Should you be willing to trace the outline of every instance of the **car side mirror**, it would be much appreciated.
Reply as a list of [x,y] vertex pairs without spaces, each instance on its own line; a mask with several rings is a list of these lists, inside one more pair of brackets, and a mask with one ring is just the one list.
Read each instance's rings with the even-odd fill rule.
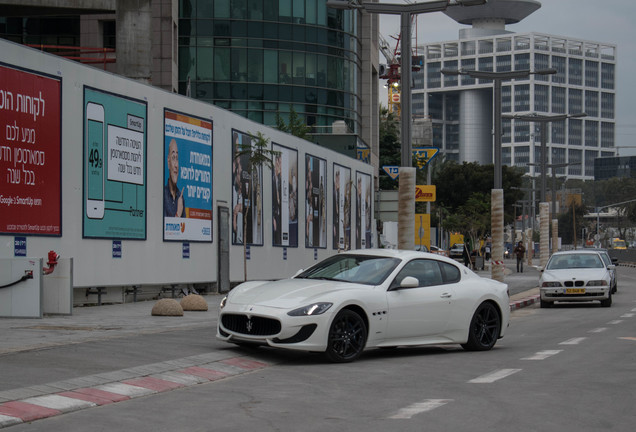
[[419,286],[419,282],[417,278],[411,276],[407,276],[402,280],[400,284],[400,288],[415,288]]
[[612,264],[617,265],[619,261],[619,259],[615,257],[613,257],[611,258]]
[[613,270],[617,267],[613,264],[611,264],[606,267],[610,270]]

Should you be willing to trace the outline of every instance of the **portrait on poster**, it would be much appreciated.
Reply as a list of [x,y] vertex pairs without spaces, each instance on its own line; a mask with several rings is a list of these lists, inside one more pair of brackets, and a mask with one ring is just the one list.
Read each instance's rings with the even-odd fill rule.
[[263,202],[262,198],[263,190],[262,184],[263,176],[263,166],[256,166],[251,172],[249,168],[249,150],[254,147],[253,141],[254,137],[246,133],[236,130],[232,130],[232,244],[240,245],[244,244],[263,245],[263,228],[262,224],[263,218]]
[[351,236],[351,169],[335,163],[333,165],[333,248],[340,250],[348,250],[351,246],[350,240]]
[[356,216],[355,220],[356,226],[356,248],[372,248],[371,239],[372,204],[371,193],[371,176],[361,172],[356,172],[355,192],[356,200]]
[[272,222],[273,246],[279,246],[298,247],[298,154],[297,150],[291,149],[273,142],[272,149],[275,153],[273,157],[272,182]]
[[327,222],[326,217],[327,213],[326,192],[326,169],[327,165],[325,160],[306,153],[305,161],[305,246],[309,248],[327,248]]

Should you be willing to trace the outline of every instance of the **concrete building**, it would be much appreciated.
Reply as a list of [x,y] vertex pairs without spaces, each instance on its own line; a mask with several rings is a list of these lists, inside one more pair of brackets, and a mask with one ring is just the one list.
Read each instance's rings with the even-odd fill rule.
[[[556,168],[558,174],[577,179],[594,179],[594,159],[616,155],[615,142],[616,70],[617,50],[615,45],[541,33],[514,33],[506,29],[507,24],[517,23],[541,7],[540,2],[533,0],[489,0],[487,4],[468,8],[449,8],[445,13],[459,23],[473,26],[459,30],[459,39],[423,45],[418,51],[424,53],[422,70],[416,73],[413,94],[413,112],[415,116],[428,115],[433,121],[433,142],[450,160],[486,163],[493,163],[493,81],[462,76],[442,75],[441,69],[491,71],[499,72],[556,68],[557,74],[549,76],[532,75],[528,78],[504,81],[502,85],[502,112],[506,115],[535,113],[543,115],[587,113],[586,118],[572,118],[547,125],[548,164],[570,163],[566,168]],[[541,152],[540,124],[508,119],[502,119],[502,164],[521,167],[531,176],[540,176],[540,167],[531,165],[540,162]]]

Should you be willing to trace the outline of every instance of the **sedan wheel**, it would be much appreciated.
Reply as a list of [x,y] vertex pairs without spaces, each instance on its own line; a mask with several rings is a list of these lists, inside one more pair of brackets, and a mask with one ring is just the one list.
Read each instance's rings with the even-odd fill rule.
[[499,336],[500,328],[500,317],[498,312],[494,305],[490,303],[484,302],[477,309],[474,314],[470,324],[468,339],[467,343],[461,345],[464,349],[472,351],[483,351],[490,350],[495,344]]
[[360,356],[365,346],[367,337],[367,329],[363,319],[356,313],[350,310],[344,309],[337,314],[332,323],[329,332],[327,349],[325,353],[329,360],[340,363],[353,361]]

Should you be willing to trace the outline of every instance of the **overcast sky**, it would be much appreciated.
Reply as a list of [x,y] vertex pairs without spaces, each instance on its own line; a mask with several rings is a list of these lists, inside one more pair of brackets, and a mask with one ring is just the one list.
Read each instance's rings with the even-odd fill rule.
[[[636,31],[633,26],[636,15],[636,0],[539,0],[543,6],[519,23],[507,26],[507,30],[520,33],[536,32],[616,45],[617,49],[616,146],[636,146],[636,67]],[[421,44],[458,39],[460,29],[470,27],[459,24],[441,12],[419,15],[417,19],[417,43]],[[380,32],[394,47],[400,31],[400,16],[380,15]],[[621,155],[636,154],[636,148],[618,148]],[[380,88],[382,105],[387,106],[387,90]],[[379,0],[383,2],[404,3],[404,0]],[[387,61],[380,55],[380,62]],[[416,3],[422,0],[411,0]],[[415,39],[415,23],[413,29]]]

